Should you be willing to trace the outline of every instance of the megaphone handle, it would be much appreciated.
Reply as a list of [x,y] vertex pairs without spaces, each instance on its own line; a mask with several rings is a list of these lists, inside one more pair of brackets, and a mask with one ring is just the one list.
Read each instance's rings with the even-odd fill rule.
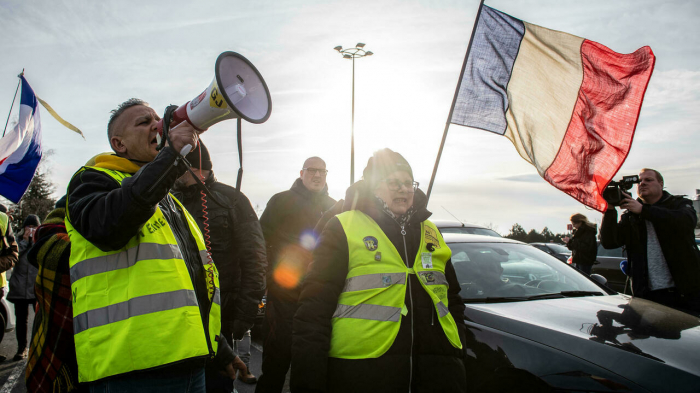
[[186,145],[180,150],[180,155],[184,157],[192,150],[193,146],[190,144]]

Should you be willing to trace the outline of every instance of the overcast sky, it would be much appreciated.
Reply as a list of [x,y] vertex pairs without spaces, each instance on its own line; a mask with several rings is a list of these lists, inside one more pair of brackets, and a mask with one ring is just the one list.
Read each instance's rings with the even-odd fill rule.
[[[198,95],[210,83],[217,54],[231,49],[247,57],[261,72],[271,91],[273,106],[271,118],[262,125],[243,123],[244,163],[243,192],[262,209],[273,194],[290,188],[306,157],[317,155],[327,160],[330,196],[342,199],[349,182],[352,64],[332,49],[338,44],[348,48],[361,41],[376,55],[356,61],[355,151],[356,181],[372,152],[385,146],[403,154],[411,164],[417,181],[427,188],[478,7],[477,0],[443,1],[166,1],[46,1],[0,0],[0,113],[5,121],[22,67],[33,90],[67,120],[82,130],[87,140],[66,129],[42,109],[43,147],[56,151],[50,162],[58,197],[62,195],[72,174],[93,155],[110,149],[105,132],[110,110],[129,97],[147,100],[160,114],[168,104],[181,105]],[[700,108],[700,2],[659,0],[489,0],[484,3],[530,23],[574,34],[603,44],[620,53],[628,53],[649,44],[657,58],[629,157],[616,178],[649,166],[663,172],[669,193],[694,195],[700,184],[700,157],[698,153]],[[452,218],[448,211],[466,222],[492,225],[504,235],[516,221],[527,229],[548,227],[555,232],[564,232],[570,215],[579,211],[600,222],[601,216],[544,182],[505,137],[453,124],[449,132],[429,207],[435,218]],[[235,184],[238,161],[235,140],[235,120],[217,124],[203,135],[213,158],[215,172],[222,182]]]

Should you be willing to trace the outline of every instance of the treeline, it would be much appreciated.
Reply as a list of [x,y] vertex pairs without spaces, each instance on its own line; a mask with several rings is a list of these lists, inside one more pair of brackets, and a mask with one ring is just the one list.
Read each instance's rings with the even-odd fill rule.
[[564,244],[563,237],[571,235],[565,234],[555,234],[548,229],[548,227],[544,227],[541,232],[537,232],[535,229],[531,229],[528,233],[519,223],[515,223],[510,230],[510,232],[504,237],[528,243],[541,242],[552,242],[562,244]]

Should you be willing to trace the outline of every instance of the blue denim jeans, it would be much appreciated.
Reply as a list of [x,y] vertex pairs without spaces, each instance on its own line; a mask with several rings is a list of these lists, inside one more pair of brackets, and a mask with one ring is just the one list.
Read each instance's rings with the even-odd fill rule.
[[205,369],[201,367],[192,370],[188,372],[171,373],[146,372],[105,380],[90,384],[89,388],[91,393],[152,393],[161,392],[184,393],[205,393]]

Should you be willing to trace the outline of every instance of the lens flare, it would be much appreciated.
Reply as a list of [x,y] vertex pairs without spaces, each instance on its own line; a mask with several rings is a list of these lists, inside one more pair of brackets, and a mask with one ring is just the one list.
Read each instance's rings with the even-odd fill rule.
[[308,265],[312,259],[312,254],[307,248],[294,244],[286,247],[281,250],[278,257],[278,262],[273,273],[273,278],[276,284],[283,288],[292,289],[297,287],[306,271]]
[[312,231],[306,231],[301,234],[299,241],[300,246],[309,251],[313,251],[315,248],[317,239],[314,232]]

